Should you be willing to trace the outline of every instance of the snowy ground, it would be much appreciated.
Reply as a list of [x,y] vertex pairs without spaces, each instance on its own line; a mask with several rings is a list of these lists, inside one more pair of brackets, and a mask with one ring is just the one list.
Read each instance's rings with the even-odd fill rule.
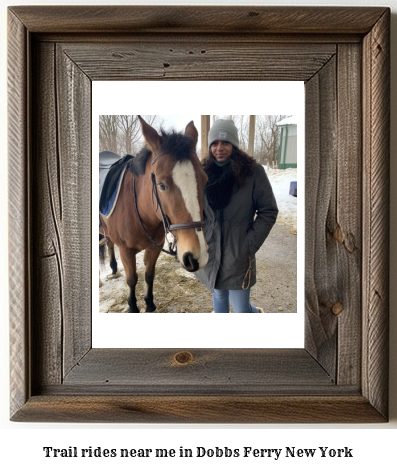
[[278,223],[288,225],[292,227],[296,230],[297,228],[297,198],[289,194],[290,184],[293,181],[297,181],[297,169],[291,169],[282,170],[276,169],[265,169],[273,189],[279,210]]

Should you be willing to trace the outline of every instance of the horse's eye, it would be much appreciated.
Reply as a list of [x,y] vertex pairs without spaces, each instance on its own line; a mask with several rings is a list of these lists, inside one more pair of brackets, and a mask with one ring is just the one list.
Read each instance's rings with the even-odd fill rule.
[[165,191],[167,190],[167,186],[164,183],[160,182],[159,181],[158,186],[160,190],[161,191]]

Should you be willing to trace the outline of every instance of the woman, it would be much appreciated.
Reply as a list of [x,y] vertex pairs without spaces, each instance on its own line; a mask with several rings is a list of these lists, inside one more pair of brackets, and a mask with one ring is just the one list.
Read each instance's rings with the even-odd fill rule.
[[212,292],[214,313],[230,313],[230,302],[235,313],[264,312],[262,308],[257,308],[250,303],[250,289],[256,282],[256,271],[255,254],[264,242],[277,218],[278,210],[272,189],[263,167],[239,148],[239,141],[237,128],[232,120],[217,120],[209,131],[208,139],[209,145],[209,156],[201,163],[208,176],[208,182],[206,186],[205,217],[205,237],[209,247],[209,261],[206,267],[195,275]]

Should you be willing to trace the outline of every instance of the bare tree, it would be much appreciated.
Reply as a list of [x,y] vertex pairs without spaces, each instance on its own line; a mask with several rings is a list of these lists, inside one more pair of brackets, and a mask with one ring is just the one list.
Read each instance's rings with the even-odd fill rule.
[[239,136],[239,145],[240,149],[246,152],[248,152],[249,139],[249,115],[232,115],[231,118],[235,123],[238,130]]
[[254,155],[255,132],[256,124],[256,115],[250,115],[249,118],[249,137],[248,152],[250,155]]
[[[102,151],[106,150],[114,152],[120,155],[137,153],[139,147],[143,145],[140,123],[137,115],[101,115],[99,118],[99,150]],[[155,123],[161,125],[162,121],[155,115],[144,116],[144,119],[151,125]]]
[[118,116],[114,115],[101,115],[99,118],[99,143],[100,151],[104,150],[108,150],[117,153],[118,148],[117,147],[118,125]]
[[271,166],[275,166],[278,158],[278,153],[280,142],[280,136],[281,130],[276,124],[287,116],[283,115],[261,115],[257,117],[256,133],[257,139],[257,149],[256,156],[257,160],[264,164],[268,164]]
[[140,130],[139,120],[135,116],[131,115],[118,115],[119,120],[120,138],[120,148],[124,148],[125,152],[123,153],[132,154],[132,150],[134,142],[139,138]]

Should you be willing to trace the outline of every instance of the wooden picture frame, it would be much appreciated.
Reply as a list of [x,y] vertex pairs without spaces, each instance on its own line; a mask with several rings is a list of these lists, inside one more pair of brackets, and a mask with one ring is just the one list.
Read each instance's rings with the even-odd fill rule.
[[[11,420],[48,422],[285,423],[328,423],[383,422],[388,420],[388,311],[389,125],[389,8],[378,7],[238,7],[97,6],[19,7],[8,8],[9,145],[10,255]],[[86,183],[91,181],[91,80],[182,80],[304,80],[306,93],[306,128],[305,349],[191,349],[182,341],[173,349],[91,349],[91,187]]]

